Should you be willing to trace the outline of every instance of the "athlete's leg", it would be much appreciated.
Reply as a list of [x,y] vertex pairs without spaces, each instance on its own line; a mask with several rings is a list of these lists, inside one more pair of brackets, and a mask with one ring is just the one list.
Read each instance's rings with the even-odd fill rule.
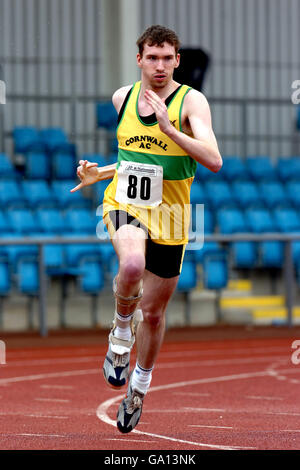
[[[115,233],[112,238],[112,242],[119,259],[119,269],[115,285],[116,293],[116,308],[118,313],[125,316],[130,314],[136,309],[136,304],[124,301],[125,298],[138,297],[141,290],[142,283],[145,267],[145,247],[146,235],[143,229],[130,225],[122,225]],[[121,327],[123,326],[121,322],[117,322],[117,325]]]
[[140,304],[143,314],[143,321],[139,323],[136,335],[137,356],[137,360],[140,366],[146,369],[152,368],[154,364],[163,340],[165,331],[165,314],[167,306],[176,288],[179,276],[168,278],[162,278],[146,270],[144,276],[144,293]]
[[130,358],[130,352],[135,341],[133,325],[133,315],[143,294],[143,284],[142,280],[145,268],[145,247],[146,233],[140,228],[125,224],[112,234],[111,239],[119,260],[119,271],[113,282],[113,288],[115,299],[114,325],[109,336],[109,347],[104,362],[103,371],[107,384],[118,389],[126,383],[129,374]]
[[126,396],[120,404],[117,415],[117,425],[119,430],[123,433],[128,433],[138,424],[142,411],[143,401],[151,382],[153,367],[163,340],[165,329],[165,312],[169,301],[177,285],[178,276],[171,278],[162,278],[148,271],[145,271],[144,278],[144,291],[142,300],[140,305],[143,312],[143,321],[139,323],[136,335],[137,351],[137,363],[130,378]]

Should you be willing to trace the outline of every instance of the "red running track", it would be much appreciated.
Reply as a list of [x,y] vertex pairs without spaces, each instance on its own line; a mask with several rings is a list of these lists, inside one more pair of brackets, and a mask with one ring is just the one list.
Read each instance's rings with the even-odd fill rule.
[[121,435],[115,426],[116,411],[125,391],[114,391],[107,387],[102,376],[102,364],[106,348],[106,334],[76,335],[65,340],[63,335],[44,340],[36,337],[2,338],[6,344],[6,364],[0,366],[0,449],[29,450],[45,449],[50,450],[66,449],[75,450],[185,450],[276,449],[295,450],[300,448],[300,365],[292,363],[292,343],[300,337],[299,329],[284,330],[280,335],[278,329],[258,331],[234,330],[193,329],[189,331],[179,331],[174,335],[168,333],[153,374],[152,384],[144,403],[143,413],[138,427],[130,434]]

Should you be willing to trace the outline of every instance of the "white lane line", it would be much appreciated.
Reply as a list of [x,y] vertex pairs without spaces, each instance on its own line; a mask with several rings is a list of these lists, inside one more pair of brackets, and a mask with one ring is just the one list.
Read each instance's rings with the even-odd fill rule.
[[245,396],[245,398],[259,400],[272,400],[270,401],[277,400],[282,400],[285,398],[281,397],[264,396]]
[[172,392],[173,395],[188,396],[207,397],[212,395],[209,393],[192,392]]
[[39,418],[46,419],[44,418],[57,419],[69,419],[69,417],[67,416],[60,416],[48,415],[44,415],[28,414],[24,414],[23,416],[35,418]]
[[14,436],[32,437],[59,437],[64,438],[68,437],[66,435],[52,434],[46,434],[28,433],[16,433],[18,434],[14,434]]
[[143,440],[133,439],[129,439],[123,438],[125,439],[119,438],[106,438],[102,440],[113,441],[117,441],[130,442],[145,443],[149,443],[158,442],[155,440]]
[[204,425],[188,425],[188,427],[196,427],[205,428],[222,429],[233,429],[233,427],[229,426],[220,426]]
[[47,389],[66,389],[70,390],[74,388],[73,386],[65,385],[51,385],[44,384],[40,385],[40,388]]
[[185,407],[184,406],[183,411],[200,412],[226,412],[226,410],[225,409],[209,408],[199,408],[189,407]]
[[0,385],[5,385],[9,383],[14,383],[30,381],[41,380],[48,378],[66,377],[82,375],[99,374],[99,368],[94,369],[88,369],[68,371],[58,372],[39,374],[28,375],[16,377],[12,377],[4,378],[0,379]]
[[167,409],[162,408],[158,409],[152,409],[152,408],[148,410],[147,409],[143,411],[143,415],[145,413],[174,413],[193,412],[226,412],[226,410],[225,409],[207,408],[201,408],[183,407],[185,408]]
[[[179,382],[170,384],[153,387],[149,389],[148,393],[152,392],[193,385],[207,383],[214,383],[235,380],[245,379],[263,376],[268,376],[268,371],[259,371],[250,373],[234,374],[226,376],[204,378],[196,380]],[[148,433],[135,429],[131,432],[135,433],[172,441],[202,447],[224,450],[245,449],[253,449],[253,447],[237,446],[228,446],[216,445],[208,443],[193,442],[175,438],[168,436],[151,433]],[[100,404],[96,412],[98,418],[105,423],[116,427],[116,423],[109,417],[107,413],[110,407],[123,398],[123,394],[107,400]]]
[[53,402],[68,403],[71,401],[67,399],[50,398],[40,398],[38,397],[33,399],[37,401],[49,402]]

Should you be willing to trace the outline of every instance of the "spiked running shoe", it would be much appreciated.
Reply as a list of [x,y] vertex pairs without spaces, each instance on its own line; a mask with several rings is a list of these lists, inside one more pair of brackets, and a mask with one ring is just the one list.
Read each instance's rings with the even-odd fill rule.
[[142,410],[143,402],[145,395],[141,393],[137,390],[133,390],[131,386],[131,380],[130,378],[128,386],[127,394],[121,403],[117,415],[117,427],[121,433],[128,433],[132,431],[137,425],[142,414]]
[[107,383],[110,387],[118,389],[122,387],[126,384],[129,375],[130,359],[130,352],[135,341],[135,337],[133,334],[129,341],[123,340],[116,338],[113,334],[114,328],[109,335],[109,347],[104,361],[103,370],[104,377]]

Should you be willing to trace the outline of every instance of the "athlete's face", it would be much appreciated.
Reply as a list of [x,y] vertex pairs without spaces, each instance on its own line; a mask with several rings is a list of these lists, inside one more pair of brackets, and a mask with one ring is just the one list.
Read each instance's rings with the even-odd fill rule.
[[137,62],[142,72],[142,78],[148,82],[151,87],[155,89],[164,87],[172,79],[173,75],[174,69],[178,67],[180,56],[175,53],[175,47],[166,42],[161,46],[150,46],[147,44],[144,45],[143,55],[137,54]]

